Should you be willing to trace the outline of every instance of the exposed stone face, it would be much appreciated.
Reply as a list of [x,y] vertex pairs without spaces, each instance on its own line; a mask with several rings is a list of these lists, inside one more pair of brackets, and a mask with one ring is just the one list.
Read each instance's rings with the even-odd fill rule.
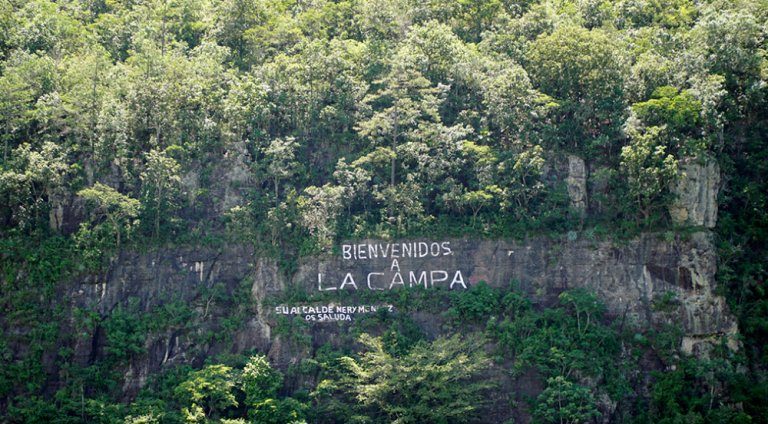
[[[92,310],[105,318],[119,307],[128,309],[131,313],[144,316],[155,312],[164,305],[176,303],[191,307],[196,313],[196,321],[172,325],[155,334],[150,334],[144,346],[146,352],[131,362],[126,372],[123,390],[127,397],[134,396],[145,382],[148,375],[182,363],[201,365],[205,357],[231,351],[244,352],[253,349],[267,352],[271,344],[270,326],[265,322],[265,313],[261,308],[249,306],[249,293],[256,299],[262,299],[267,292],[281,287],[281,283],[261,275],[279,275],[274,268],[254,258],[252,250],[241,246],[234,246],[223,250],[199,249],[172,249],[151,253],[124,253],[112,266],[106,275],[90,276],[63,295],[62,299],[68,299],[72,306]],[[85,366],[104,354],[105,332],[98,328],[92,334],[77,338],[74,348],[74,361]],[[219,320],[238,308],[250,308],[242,326],[230,337],[223,340],[216,337],[221,331]],[[241,295],[245,297],[245,306],[230,303],[224,298]],[[200,334],[211,334],[210,341],[200,343]],[[80,328],[73,322],[72,328]]]
[[49,211],[49,228],[53,231],[57,232],[60,231],[64,221],[64,203],[63,199],[59,196],[54,195],[50,196],[49,200],[51,207]]
[[677,182],[671,187],[672,193],[677,197],[669,209],[670,215],[674,223],[680,225],[687,225],[704,226],[708,228],[714,228],[717,220],[717,198],[720,182],[720,171],[717,162],[711,159],[702,164],[689,158],[685,160],[680,170],[681,174]]
[[75,233],[79,228],[81,222],[86,219],[87,212],[84,200],[72,193],[64,192],[49,193],[49,201],[51,205],[48,216],[49,220],[49,227],[52,231],[67,234]]
[[570,205],[573,209],[578,210],[583,216],[587,211],[587,171],[585,163],[583,159],[572,155],[568,157],[568,175],[566,179],[567,188],[570,200]]
[[[484,280],[490,285],[524,292],[536,302],[550,302],[562,291],[579,287],[593,290],[605,303],[611,315],[632,321],[642,326],[670,323],[680,324],[687,335],[704,337],[716,334],[736,335],[736,323],[721,297],[714,295],[716,256],[709,232],[698,232],[686,240],[667,241],[648,235],[620,246],[608,241],[533,239],[524,242],[459,239],[447,240],[452,254],[417,258],[399,258],[395,269],[392,257],[369,259],[345,259],[341,256],[330,258],[311,258],[302,263],[293,278],[293,283],[311,290],[354,289],[346,275],[351,273],[358,290],[368,290],[368,275],[373,272],[372,289],[406,289],[415,281],[420,284],[421,272],[444,271],[449,275],[444,281],[437,281],[434,285],[448,288],[453,282],[457,271],[461,271],[461,278],[468,286]],[[680,303],[670,310],[656,311],[652,305],[665,296],[673,295]],[[404,285],[394,276],[399,268]],[[366,245],[383,242],[370,240],[358,243]],[[461,283],[454,283],[453,289],[462,289]],[[441,280],[444,276],[441,272],[435,279]],[[318,282],[318,274],[322,274],[322,281]]]
[[241,190],[246,187],[251,178],[251,173],[249,167],[250,159],[244,142],[236,142],[230,144],[225,157],[224,166],[220,169],[223,173],[224,189],[224,193],[219,212],[227,211],[233,207],[242,204],[242,195]]
[[[273,260],[256,257],[251,249],[232,245],[222,250],[200,249],[165,250],[160,253],[125,254],[116,261],[107,275],[87,278],[63,295],[75,306],[94,310],[105,317],[119,305],[128,305],[131,298],[140,311],[147,313],[168,302],[182,302],[197,311],[197,320],[192,327],[172,327],[149,337],[146,343],[146,353],[131,364],[124,389],[129,396],[137,392],[149,374],[179,363],[201,364],[205,357],[224,352],[236,353],[256,350],[267,353],[274,362],[283,368],[310,354],[309,347],[290,343],[274,331],[279,322],[267,298],[291,287],[311,293],[327,290],[332,295],[341,291],[410,290],[414,281],[429,288],[454,286],[457,291],[483,281],[493,286],[525,293],[535,304],[552,305],[562,291],[582,287],[594,291],[606,303],[610,318],[643,328],[668,324],[680,325],[685,335],[682,348],[692,353],[706,353],[707,346],[724,335],[735,344],[736,323],[723,298],[715,294],[716,255],[709,232],[698,232],[688,238],[670,241],[651,235],[618,244],[613,242],[563,238],[558,240],[543,238],[515,241],[464,239],[398,240],[397,263],[393,263],[391,245],[385,258],[379,248],[377,257],[370,258],[370,250],[364,255],[345,259],[344,246],[339,254],[303,259],[292,276],[285,276]],[[227,316],[236,305],[222,303],[214,294],[217,290],[246,297],[246,318],[225,343],[200,342],[199,333],[219,331],[215,319]],[[74,356],[84,365],[103,354],[104,333],[99,330],[77,342]],[[314,347],[337,340],[336,334],[345,329],[345,325],[310,325]],[[421,311],[414,317],[429,335],[440,331],[440,317]],[[355,241],[358,246],[387,245],[383,240]],[[419,254],[419,242],[429,246],[429,253]],[[398,271],[402,278],[403,284],[392,284]],[[406,254],[403,247],[411,245],[411,252]],[[459,272],[461,283],[455,282]]]
[[181,183],[190,205],[194,205],[196,201],[197,195],[200,188],[200,173],[198,169],[193,169],[185,173],[181,178]]

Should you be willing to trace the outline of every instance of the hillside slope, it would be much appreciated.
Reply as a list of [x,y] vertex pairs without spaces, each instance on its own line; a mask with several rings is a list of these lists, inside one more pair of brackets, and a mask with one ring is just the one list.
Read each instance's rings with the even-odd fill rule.
[[0,0],[0,329],[0,422],[768,422],[766,250],[768,66],[765,48],[768,10],[761,1],[604,1],[226,0]]

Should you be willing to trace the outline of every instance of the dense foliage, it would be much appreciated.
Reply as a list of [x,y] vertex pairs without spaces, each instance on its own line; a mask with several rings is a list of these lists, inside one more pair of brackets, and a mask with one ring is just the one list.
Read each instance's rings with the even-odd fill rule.
[[[768,264],[767,60],[768,9],[762,1],[434,0],[0,0],[0,328],[0,422],[165,422],[248,419],[256,422],[388,420],[465,422],[476,417],[476,398],[488,393],[481,377],[503,369],[515,379],[534,369],[541,389],[511,403],[541,422],[588,422],[609,413],[623,422],[767,422]],[[460,296],[448,296],[447,324],[460,319],[498,348],[491,365],[478,338],[426,338],[406,316],[381,317],[357,339],[362,352],[317,351],[304,385],[289,384],[263,357],[227,358],[159,374],[135,400],[123,398],[121,374],[135,358],[145,355],[148,334],[184,332],[208,317],[210,303],[232,306],[214,329],[194,331],[198,344],[225,343],[251,309],[246,295],[216,286],[201,294],[200,306],[169,302],[146,315],[133,299],[104,315],[60,301],[61,287],[76,276],[103,275],[123,252],[183,245],[248,244],[291,270],[300,255],[328,250],[342,238],[469,234],[502,237],[569,232],[626,237],[642,231],[676,231],[666,210],[683,163],[718,161],[724,173],[717,232],[720,284],[740,322],[744,351],[713,353],[707,361],[679,356],[674,329],[631,330],[607,325],[599,302],[586,293],[567,292],[550,308],[481,285]],[[570,154],[589,163],[591,199],[586,213],[571,209],[559,168]],[[75,360],[73,348],[95,332],[105,347],[98,357]],[[653,350],[666,371],[645,378],[636,363]],[[416,372],[426,379],[461,381],[460,385],[420,386],[403,377]],[[414,398],[392,388],[410,382]],[[76,332],[61,334],[64,322],[76,322]],[[463,355],[471,355],[476,368],[466,368]],[[288,329],[300,345],[302,329]]]

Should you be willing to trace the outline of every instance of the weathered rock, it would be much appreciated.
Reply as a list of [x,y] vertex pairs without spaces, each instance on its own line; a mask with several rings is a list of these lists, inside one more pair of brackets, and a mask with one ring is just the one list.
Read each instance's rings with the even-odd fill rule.
[[197,197],[197,194],[200,188],[200,173],[198,169],[191,169],[181,177],[181,183],[190,205],[194,205]]
[[[538,303],[551,303],[562,291],[575,288],[586,288],[596,292],[605,303],[611,315],[642,327],[662,325],[670,323],[680,325],[686,335],[704,339],[712,335],[736,336],[736,320],[729,312],[723,298],[715,294],[716,255],[709,232],[701,232],[691,235],[689,240],[666,241],[650,234],[622,245],[603,241],[536,238],[522,242],[461,239],[430,241],[420,240],[399,242],[403,244],[424,243],[428,245],[448,243],[450,251],[434,249],[436,255],[428,254],[422,257],[404,257],[402,245],[396,258],[382,256],[388,243],[374,240],[359,241],[357,245],[364,245],[365,255],[344,260],[345,247],[340,256],[327,258],[311,258],[304,261],[293,278],[293,283],[309,291],[409,289],[426,281],[428,286],[458,289],[483,281],[493,286],[521,291]],[[654,305],[659,298],[671,295],[680,301],[670,310],[656,311]],[[370,245],[380,244],[378,257],[372,258]]]
[[49,202],[51,206],[49,212],[49,227],[52,231],[64,234],[70,234],[78,230],[81,222],[86,218],[86,211],[84,199],[79,197],[74,194],[63,191],[57,191],[49,195]]
[[714,228],[717,220],[717,198],[720,181],[720,171],[717,162],[711,159],[706,160],[703,164],[690,158],[685,160],[680,169],[680,178],[671,188],[672,192],[676,197],[669,209],[670,216],[675,224],[684,225],[704,226],[708,228]]
[[[312,340],[307,344],[291,342],[292,334],[277,332],[278,318],[269,297],[289,289],[318,294],[322,291],[330,303],[355,302],[355,294],[371,290],[412,290],[415,285],[461,290],[483,281],[493,286],[523,293],[538,305],[553,305],[562,291],[581,287],[594,291],[606,304],[610,318],[642,328],[679,324],[685,336],[681,347],[688,352],[705,354],[710,345],[724,336],[735,345],[737,326],[724,301],[715,291],[716,256],[710,232],[698,232],[685,239],[667,240],[650,234],[622,244],[565,237],[561,239],[537,238],[521,241],[461,239],[381,241],[365,240],[342,245],[339,254],[302,259],[294,275],[286,277],[273,260],[256,257],[251,249],[233,245],[221,250],[185,248],[154,253],[122,255],[107,275],[87,279],[64,295],[75,307],[91,309],[106,317],[119,306],[131,305],[148,314],[170,301],[188,305],[196,311],[194,326],[168,327],[146,339],[145,352],[129,368],[124,389],[129,396],[137,392],[149,374],[179,363],[201,364],[204,358],[218,353],[265,352],[280,367],[295,365],[320,345],[339,342],[339,331],[345,331],[345,324],[310,324]],[[91,336],[76,340],[75,355],[83,365],[103,355],[104,333],[97,329]],[[236,307],[245,314],[241,325],[233,329],[227,343],[202,341],[201,334],[221,332],[219,320],[227,316]],[[428,335],[441,331],[440,317],[421,310],[412,317]],[[239,304],[237,296],[249,298]]]
[[572,155],[568,157],[568,175],[566,179],[567,188],[570,200],[570,207],[577,210],[583,215],[586,213],[587,205],[587,172],[585,163],[583,159]]
[[242,204],[242,191],[247,185],[251,178],[249,167],[250,158],[244,142],[230,143],[229,148],[225,155],[225,159],[222,170],[223,171],[224,191],[223,200],[220,205],[220,212],[226,211],[235,206]]
[[[106,275],[88,277],[65,294],[72,307],[93,311],[103,317],[111,316],[118,307],[128,311],[131,315],[146,318],[169,304],[183,305],[195,311],[195,322],[161,324],[162,331],[148,334],[144,347],[144,353],[130,363],[125,375],[123,391],[128,398],[136,394],[146,381],[147,376],[162,369],[184,363],[200,365],[205,357],[227,352],[267,351],[271,344],[270,326],[265,322],[266,313],[255,302],[271,290],[282,287],[279,283],[264,277],[253,277],[262,274],[261,269],[267,269],[264,275],[279,276],[276,266],[271,266],[264,260],[254,260],[253,250],[240,246],[233,246],[221,250],[205,249],[171,249],[160,252],[122,254]],[[90,336],[75,339],[75,362],[86,366],[104,354],[105,334],[103,329],[96,328]],[[238,329],[222,339],[221,319],[231,315],[236,308],[247,308],[249,312]],[[77,323],[71,323],[72,328],[78,328]],[[254,299],[249,298],[248,293],[253,293]]]
[[49,197],[49,202],[51,206],[49,212],[49,227],[52,231],[56,232],[60,231],[64,221],[64,200],[61,196],[53,195]]

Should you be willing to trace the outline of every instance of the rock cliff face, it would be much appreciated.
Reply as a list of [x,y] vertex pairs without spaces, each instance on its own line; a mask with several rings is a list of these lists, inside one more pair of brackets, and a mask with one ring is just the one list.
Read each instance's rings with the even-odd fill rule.
[[[370,240],[342,246],[342,253],[332,258],[311,258],[301,265],[292,282],[309,290],[408,290],[417,286],[438,287],[459,290],[482,281],[494,286],[521,291],[538,303],[548,303],[563,291],[575,288],[586,288],[597,293],[605,303],[611,316],[645,327],[667,323],[679,324],[687,337],[686,348],[690,351],[698,348],[699,342],[721,335],[735,336],[737,329],[735,320],[728,311],[723,298],[714,294],[716,257],[709,232],[698,232],[688,239],[664,240],[650,234],[622,245],[606,241],[533,239],[522,242],[461,239],[455,240],[423,240],[392,243]],[[383,254],[388,247],[389,251],[386,259]]]
[[587,206],[587,169],[584,160],[576,156],[568,156],[568,173],[566,180],[567,188],[570,200],[570,206],[574,209],[580,212],[582,216],[586,214]]
[[[264,301],[289,289],[332,297],[381,290],[415,290],[415,286],[461,290],[483,281],[497,287],[523,292],[539,305],[550,304],[564,290],[582,287],[595,291],[606,304],[611,318],[646,328],[666,324],[679,324],[685,334],[682,348],[693,353],[705,352],[708,342],[724,336],[735,342],[736,324],[723,299],[715,294],[716,257],[709,232],[698,232],[685,239],[664,240],[652,234],[624,243],[567,238],[560,240],[540,238],[518,241],[458,239],[381,241],[369,240],[340,245],[337,254],[303,259],[294,274],[286,277],[272,260],[256,257],[251,249],[235,246],[222,249],[183,249],[154,253],[122,255],[106,275],[85,278],[69,293],[62,293],[74,307],[91,309],[104,316],[128,304],[150,317],[165,305],[184,305],[196,311],[196,322],[177,322],[150,336],[145,343],[146,354],[133,361],[126,377],[125,393],[133,394],[145,383],[146,376],[172,364],[185,363],[201,364],[205,357],[223,352],[268,351],[279,364],[288,365],[309,352],[290,350],[274,332],[278,323],[274,305]],[[97,329],[91,334],[76,339],[75,356],[83,365],[103,354],[105,331]],[[317,323],[309,325],[315,345],[333,339],[333,332],[344,331],[344,324],[331,326]],[[221,339],[223,318],[235,310],[239,319],[224,343]]]
[[[114,316],[116,310],[126,309],[156,324],[146,339],[141,353],[130,360],[123,389],[130,398],[145,384],[148,376],[165,368],[184,363],[200,366],[206,358],[221,353],[266,352],[279,367],[286,367],[311,354],[311,349],[327,342],[338,343],[339,333],[349,330],[349,324],[308,322],[311,340],[303,345],[290,342],[291,334],[280,328],[286,316],[278,316],[275,299],[281,297],[283,307],[312,305],[307,302],[285,303],[286,294],[322,295],[325,303],[355,303],[370,292],[415,290],[417,286],[432,290],[464,290],[482,281],[499,288],[521,292],[541,307],[554,304],[562,291],[581,287],[594,291],[608,307],[609,319],[644,328],[678,325],[683,332],[682,350],[704,356],[709,346],[725,337],[736,350],[737,325],[723,298],[715,294],[716,255],[711,233],[706,230],[685,236],[665,237],[649,234],[630,241],[615,242],[591,240],[573,232],[559,239],[534,238],[523,241],[469,239],[357,240],[338,245],[332,254],[301,259],[289,273],[279,268],[276,261],[258,256],[251,247],[233,246],[222,248],[176,248],[147,253],[122,253],[102,276],[85,276],[60,295],[70,302],[75,361],[85,366],[106,355],[109,335],[104,325],[83,331],[74,310],[94,311],[103,318]],[[677,224],[714,227],[719,173],[716,163],[689,163],[683,167],[684,176],[673,189],[679,198],[669,211]],[[566,183],[572,208],[584,214],[599,201],[588,202],[588,167],[582,159],[573,156],[559,162],[553,178]],[[232,157],[222,197],[228,207],[241,202],[236,183],[247,183],[244,170],[247,160],[243,151]],[[429,335],[440,333],[439,317],[425,310],[413,317]],[[65,213],[52,216],[52,225],[73,227],[80,209],[64,208]],[[198,175],[184,177],[188,193],[196,193]],[[290,314],[304,322],[305,314]]]
[[675,224],[701,226],[715,228],[717,217],[717,198],[720,182],[720,170],[716,161],[708,160],[703,163],[697,162],[693,159],[689,159],[682,164],[680,177],[671,189],[673,194],[678,196],[669,209],[670,215]]

